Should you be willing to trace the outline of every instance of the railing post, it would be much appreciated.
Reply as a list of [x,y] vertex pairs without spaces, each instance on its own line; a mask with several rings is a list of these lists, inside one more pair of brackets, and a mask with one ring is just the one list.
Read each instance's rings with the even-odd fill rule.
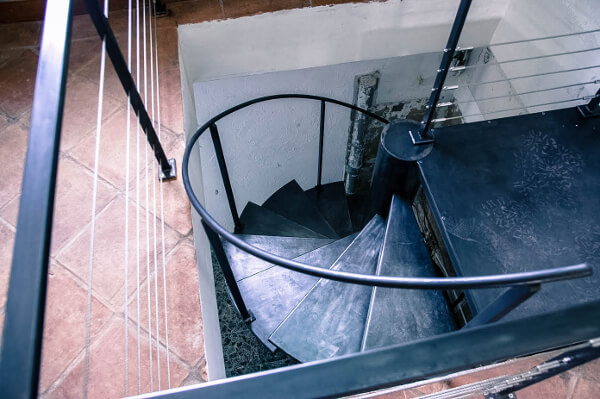
[[522,285],[514,286],[510,288],[498,297],[495,301],[491,303],[480,312],[462,328],[469,328],[482,325],[500,320],[503,317],[540,290],[540,284],[531,284],[529,285]]
[[176,174],[175,159],[168,159],[165,153],[154,129],[153,125],[127,66],[127,64],[121,52],[116,38],[107,19],[104,15],[99,2],[95,0],[84,0],[86,7],[91,18],[101,39],[106,39],[106,51],[112,63],[116,73],[126,93],[129,97],[132,109],[138,117],[140,126],[146,135],[148,142],[154,153],[160,167],[159,176],[161,181],[176,179]]
[[419,129],[414,131],[409,131],[414,145],[433,143],[433,137],[429,131],[445,81],[453,58],[456,50],[461,33],[465,23],[472,0],[461,0],[444,52],[440,66],[438,70],[430,98],[426,107],[426,112],[421,122]]
[[70,0],[48,0],[43,28],[26,156],[9,285],[6,302],[0,362],[0,398],[37,398],[38,389],[49,259],[59,147],[68,67],[72,17]]
[[214,252],[219,263],[229,289],[233,301],[245,322],[248,323],[252,322],[256,320],[254,316],[247,308],[244,301],[236,281],[230,265],[224,250],[222,242],[218,234],[211,230],[211,228],[202,220],[202,224]]
[[319,141],[319,147],[318,168],[318,172],[316,190],[318,192],[322,190],[322,174],[323,152],[324,133],[325,111],[325,101],[321,100],[320,126]]
[[227,168],[220,139],[218,130],[216,125],[212,124],[210,127],[210,131],[217,159],[229,206],[235,226],[234,233],[241,233],[244,227],[239,218],[239,215],[236,206],[235,201]]

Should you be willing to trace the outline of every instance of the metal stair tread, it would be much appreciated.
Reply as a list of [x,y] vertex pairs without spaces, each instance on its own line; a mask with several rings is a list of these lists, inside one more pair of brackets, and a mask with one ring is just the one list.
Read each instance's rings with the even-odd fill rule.
[[[361,344],[371,293],[370,287],[353,284],[348,284],[321,278],[271,335],[270,341],[296,359],[303,362],[327,358],[360,351]],[[367,225],[334,263],[331,269],[366,274],[374,274],[377,266],[377,261],[385,229],[384,220],[377,214]]]
[[[250,326],[255,335],[271,350],[276,350],[275,346],[268,341],[269,336],[294,307],[314,285],[318,281],[318,277],[307,275],[264,262],[269,268],[239,281],[239,287],[249,309],[251,309],[256,319]],[[329,268],[357,235],[351,235],[329,243],[304,254],[296,257],[295,260],[308,264],[325,268]]]
[[327,237],[293,221],[277,213],[256,204],[252,202],[248,202],[241,215],[240,219],[244,227],[243,234],[278,236],[306,238],[321,238],[326,239]]
[[320,191],[315,187],[306,191],[307,196],[312,199],[320,213],[329,223],[341,238],[353,233],[353,229],[343,182],[340,181],[323,185]]
[[[256,235],[237,235],[246,242],[259,248],[277,255],[289,258],[296,257],[333,242],[334,240],[328,239],[287,237]],[[222,240],[224,249],[237,282],[239,281],[260,272],[273,266],[273,264],[256,257],[238,248],[234,245],[225,240]]]
[[293,180],[283,186],[274,193],[264,202],[262,206],[297,223],[323,235],[329,238],[340,238],[336,232],[319,211],[317,206],[306,194],[296,181]]
[[[396,289],[377,287],[373,287],[371,300],[361,350],[365,350],[397,344],[453,331],[456,327],[442,291],[434,290]],[[426,277],[437,277],[436,273],[409,203],[394,196],[388,218],[383,246],[381,250],[377,274],[384,276]]]

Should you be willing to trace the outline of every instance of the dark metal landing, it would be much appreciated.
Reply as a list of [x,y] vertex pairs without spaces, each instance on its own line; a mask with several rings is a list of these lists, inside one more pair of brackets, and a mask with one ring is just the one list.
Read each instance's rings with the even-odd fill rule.
[[317,207],[305,193],[294,179],[278,190],[265,201],[262,206],[287,218],[327,237],[336,239],[340,237],[320,213]]
[[306,195],[315,203],[319,211],[334,229],[341,238],[353,233],[353,229],[343,182],[336,182],[323,185],[319,192],[316,187],[306,191]]
[[[321,278],[303,299],[270,337],[270,341],[298,360],[303,362],[329,358],[359,351],[363,334],[371,293],[370,287],[342,283]],[[375,274],[378,257],[384,234],[385,227],[383,219],[379,216],[375,216],[334,264],[331,269],[368,274]]]
[[[373,287],[373,291],[361,350],[377,348],[411,341],[444,333],[455,330],[454,322],[442,292],[430,290],[414,290]],[[410,205],[394,195],[390,208],[384,241],[379,260],[377,274],[384,276],[426,277],[437,277]]]
[[[277,348],[267,340],[271,334],[289,313],[314,285],[318,281],[317,277],[295,272],[281,267],[271,265],[273,266],[257,274],[239,281],[239,287],[248,307],[252,309],[257,320],[249,325],[255,335],[272,351]],[[356,235],[352,235],[338,240],[297,257],[295,259],[301,262],[325,268],[329,268],[353,240]]]
[[[280,256],[284,256],[292,258],[301,255],[328,244],[335,240],[329,239],[301,238],[254,235],[239,235],[243,240],[252,245]],[[239,249],[225,240],[223,240],[223,246],[232,270],[237,281],[241,280],[260,272],[273,266],[274,265],[256,257],[244,251]]]
[[[575,108],[436,129],[435,150],[419,163],[429,203],[435,215],[454,266],[460,275],[470,276],[526,271],[586,262],[594,268],[594,276],[568,281],[545,284],[539,292],[508,315],[509,319],[556,310],[600,299],[600,118],[583,119]],[[475,311],[479,311],[498,296],[501,289],[470,290],[468,297]]]
[[280,215],[249,201],[242,213],[240,218],[244,228],[243,232],[246,234],[259,235],[266,235],[290,237],[319,238],[327,239],[327,237]]

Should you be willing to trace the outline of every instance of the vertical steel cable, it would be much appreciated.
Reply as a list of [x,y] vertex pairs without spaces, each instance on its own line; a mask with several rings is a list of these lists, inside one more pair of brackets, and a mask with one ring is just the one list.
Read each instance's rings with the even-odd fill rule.
[[[149,180],[148,171],[149,167],[148,158],[148,144],[145,147],[145,208],[146,230],[146,267],[147,303],[148,331],[149,366],[150,384],[150,391],[154,391],[153,384],[153,365],[152,342],[151,298],[150,285],[150,250],[149,201]],[[147,69],[147,36],[146,5],[146,0],[143,0],[143,46],[144,68],[144,104],[148,103],[147,98],[148,92]]]
[[[140,206],[139,208],[140,200],[140,120],[138,114],[136,129],[136,247],[137,251],[136,260],[136,288],[137,326],[137,366],[138,388],[138,394],[141,394],[141,336],[140,331],[141,327],[140,314],[140,252]],[[136,84],[139,90],[140,82],[140,50],[139,46],[140,32],[140,14],[139,16],[140,1],[136,0]]]
[[[171,389],[170,360],[168,326],[168,320],[166,274],[166,260],[164,210],[163,180],[161,175],[159,188],[160,194],[160,207],[161,213],[160,217],[161,223],[161,243],[162,265],[163,295],[164,316],[165,322],[165,340],[166,350],[167,372],[167,378],[168,388]],[[158,51],[156,22],[156,18],[154,19],[155,29],[154,42],[155,47],[156,83],[157,115],[158,136],[161,140],[160,97],[159,70],[158,55]],[[158,279],[158,275],[154,278]]]
[[[124,277],[124,360],[125,364],[124,371],[124,396],[128,396],[128,387],[129,383],[128,378],[129,363],[128,354],[128,282],[129,258],[129,193],[130,171],[130,139],[131,117],[131,111],[130,96],[128,93],[127,105],[126,110],[127,114],[126,135],[126,162],[125,205],[125,232]],[[128,70],[131,74],[132,50],[132,0],[128,0],[128,52],[127,54]]]
[[[83,399],[87,398],[88,394],[91,335],[92,288],[93,278],[93,261],[94,253],[97,192],[100,145],[101,141],[102,113],[104,84],[106,57],[106,38],[103,36],[102,43],[98,98],[96,132],[94,167],[92,198],[92,204],[90,228],[90,239],[88,273],[87,301],[85,327],[85,345],[83,393]],[[108,19],[108,0],[104,1],[104,16]]]
[[[157,386],[159,391],[161,388],[160,355],[159,339],[160,341],[159,324],[158,301],[158,286],[157,279],[158,275],[157,270],[157,248],[156,213],[157,209],[156,194],[156,178],[157,174],[156,167],[156,162],[152,162],[152,177],[153,186],[152,190],[153,204],[153,215],[152,219],[153,233],[154,255],[153,259],[154,265],[154,288],[155,310],[156,346],[157,376]],[[155,93],[154,88],[154,55],[153,46],[152,1],[149,1],[149,28],[150,68],[151,94],[151,100],[152,122],[156,129],[155,116],[155,106],[154,97]]]

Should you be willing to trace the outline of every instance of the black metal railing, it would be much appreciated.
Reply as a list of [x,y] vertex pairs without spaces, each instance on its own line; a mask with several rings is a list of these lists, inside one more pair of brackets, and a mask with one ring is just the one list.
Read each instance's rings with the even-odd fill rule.
[[[49,257],[58,159],[70,48],[72,20],[72,0],[48,0],[44,19],[26,157],[24,168],[15,240],[5,312],[0,363],[0,398],[37,398],[38,388]],[[161,181],[175,178],[175,160],[167,158],[128,68],[109,23],[97,0],[84,0],[89,14],[99,34],[99,38],[105,41],[106,49],[120,81],[158,162]]]
[[[433,125],[468,118],[494,116],[500,114],[534,108],[540,108],[577,102],[579,110],[584,117],[595,116],[599,115],[600,89],[594,93],[573,97],[557,99],[547,99],[531,104],[524,104],[518,107],[513,106],[494,110],[447,117],[436,117],[436,110],[451,106],[461,106],[467,104],[476,104],[506,98],[521,98],[540,93],[549,93],[562,89],[600,85],[600,80],[595,78],[585,81],[565,82],[558,86],[548,87],[535,86],[535,90],[515,91],[500,95],[488,95],[483,98],[475,98],[471,100],[447,101],[440,103],[440,99],[444,94],[463,88],[469,88],[506,82],[509,83],[520,80],[553,76],[574,72],[580,72],[600,69],[600,64],[573,67],[551,71],[540,71],[535,73],[484,81],[447,85],[446,80],[449,72],[459,73],[479,68],[527,62],[541,61],[547,63],[549,59],[580,54],[591,55],[590,60],[594,59],[593,55],[600,51],[600,47],[596,46],[580,49],[571,49],[539,55],[528,55],[511,59],[472,65],[465,65],[469,58],[467,53],[482,49],[471,46],[458,46],[472,0],[461,0],[447,43],[443,51],[442,60],[438,69],[430,97],[426,106],[426,111],[419,128],[409,132],[414,145],[433,143],[434,139]],[[592,29],[578,32],[557,34],[543,37],[531,38],[492,43],[486,47],[490,49],[542,41],[563,39],[580,35],[590,35],[600,33],[600,29]],[[456,65],[461,58],[460,65]]]
[[[194,192],[189,176],[189,163],[191,151],[198,140],[206,130],[210,130],[214,145],[221,175],[227,196],[229,207],[235,227],[234,233],[244,231],[238,213],[216,123],[232,113],[255,104],[274,100],[294,98],[321,101],[321,118],[320,127],[324,126],[324,104],[328,102],[361,112],[384,123],[389,123],[386,119],[356,106],[333,99],[319,96],[300,94],[278,94],[254,99],[240,104],[222,112],[203,124],[189,139],[182,162],[182,175],[185,188],[193,206],[199,214],[211,244],[216,251],[227,282],[234,301],[244,320],[252,322],[253,316],[245,304],[226,257],[223,251],[221,237],[238,248],[256,257],[273,264],[301,273],[337,281],[362,285],[396,288],[441,290],[446,289],[473,289],[499,287],[511,287],[508,291],[485,309],[472,322],[474,326],[498,319],[537,291],[542,283],[589,276],[593,271],[589,265],[581,264],[557,268],[510,274],[469,277],[445,277],[441,278],[397,277],[369,275],[326,269],[318,266],[306,264],[271,253],[248,243],[229,231],[216,221],[202,205]],[[319,160],[317,184],[321,183],[322,163],[322,146],[324,131],[322,127],[319,133]]]

